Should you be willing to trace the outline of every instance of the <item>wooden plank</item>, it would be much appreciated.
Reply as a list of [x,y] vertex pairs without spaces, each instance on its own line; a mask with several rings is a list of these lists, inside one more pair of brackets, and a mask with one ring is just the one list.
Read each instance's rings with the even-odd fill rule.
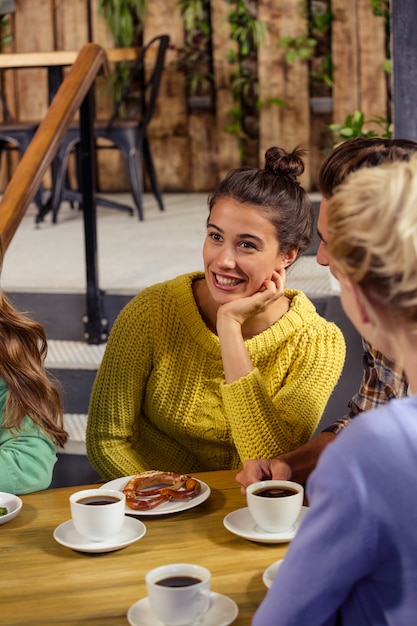
[[[174,69],[176,53],[173,48],[169,50],[155,116],[148,131],[162,190],[211,190],[231,169],[241,164],[237,138],[225,131],[233,104],[229,79],[231,68],[227,60],[228,50],[236,46],[230,39],[230,28],[227,17],[231,7],[225,0],[211,0],[216,110],[213,117],[210,113],[196,115],[187,111],[183,75]],[[315,184],[317,164],[320,160],[320,122],[327,123],[327,118],[311,119],[308,100],[308,67],[304,64],[286,65],[283,51],[277,44],[282,35],[296,36],[306,31],[298,0],[279,2],[272,0],[259,0],[257,4],[258,18],[267,23],[268,41],[258,50],[258,61],[261,101],[276,97],[286,100],[288,105],[284,110],[272,104],[264,104],[260,110],[259,164],[263,166],[265,149],[274,143],[291,150],[298,142],[311,146],[312,168],[303,179],[304,185]],[[386,92],[385,77],[381,66],[385,58],[383,18],[373,16],[369,0],[332,0],[333,24],[333,60],[334,64],[333,121],[341,122],[357,108],[363,110],[367,118],[377,115],[386,116]],[[98,16],[98,0],[26,0],[18,3],[16,14],[12,16],[13,36],[11,52],[25,52],[79,49],[89,38],[87,9],[90,5],[91,38],[106,49],[115,45],[104,18]],[[47,70],[36,68],[4,71],[5,93],[12,110],[21,120],[42,119],[47,109]],[[153,0],[149,3],[143,36],[145,41],[165,31],[170,35],[173,46],[181,47],[184,39],[183,23],[176,0]],[[117,150],[106,150],[100,157],[100,174],[104,190],[128,191],[125,169]],[[102,118],[110,115],[114,100],[114,93],[102,76],[96,82],[97,115]]]
[[[115,98],[115,91],[111,81],[111,76],[115,69],[115,64],[112,60],[109,64],[110,77],[101,76],[97,77],[95,93],[96,97],[96,116],[101,119],[107,118],[113,109]],[[110,49],[114,47],[115,43],[105,20],[98,12],[98,0],[91,0],[91,10],[90,17],[91,21],[92,39],[94,41],[106,49]],[[120,175],[124,181],[123,173],[120,164],[117,168],[115,161],[113,171],[110,170],[110,178],[114,177],[116,182]],[[106,158],[111,160],[112,156],[110,151],[106,151]],[[120,161],[116,155],[117,161]]]
[[154,137],[151,145],[154,162],[156,163],[158,178],[164,191],[180,192],[183,191],[191,191],[190,182],[189,159],[185,162],[184,155],[189,155],[189,137],[186,135],[175,135],[166,138],[166,142],[161,138]]
[[[122,155],[119,150],[115,149],[109,150],[97,150],[97,182],[98,190],[102,192],[129,192],[130,190],[126,169]],[[110,116],[114,106],[115,98],[115,90],[111,78],[112,74],[115,70],[115,63],[109,62],[110,77],[98,76],[96,81],[95,92],[96,117],[102,119],[106,119]],[[90,14],[92,39],[106,49],[114,48],[115,43],[107,24],[104,18],[99,14],[98,7],[98,0],[91,0],[90,4],[91,6]]]
[[[168,33],[170,37],[171,48],[167,52],[164,72],[162,78],[155,114],[150,124],[148,133],[153,154],[155,166],[161,186],[168,190],[186,190],[191,179],[190,150],[188,135],[188,124],[185,94],[185,80],[183,74],[177,70],[174,65],[177,55],[174,47],[180,48],[184,41],[184,27],[177,0],[152,0],[148,5],[148,14],[144,25],[143,38],[144,44],[157,35]],[[174,153],[178,145],[182,146],[180,155]]]
[[[9,109],[12,115],[16,117],[17,103],[16,80],[16,72],[6,71],[1,71],[1,86]],[[3,192],[15,168],[19,158],[17,154],[13,154],[9,152],[4,152],[0,163],[1,169],[0,190]],[[8,33],[11,37],[10,44],[2,49],[2,54],[12,52],[13,48],[12,48],[15,38],[15,16],[11,14],[9,22]]]
[[[54,50],[54,29],[52,8],[50,0],[26,0],[20,3],[15,15],[15,31],[14,52],[31,52],[39,50]],[[16,72],[16,86],[19,96],[17,115],[19,120],[38,120],[43,119],[48,107],[47,74],[46,69],[23,69]]]
[[188,125],[190,142],[191,160],[190,166],[192,174],[191,187],[190,191],[198,192],[205,191],[213,191],[217,185],[218,180],[217,171],[218,171],[216,157],[216,138],[217,134],[215,124],[215,118],[213,113],[205,112],[200,113],[190,113],[188,120]]
[[55,0],[55,18],[56,46],[57,50],[78,50],[89,40],[88,33],[88,4],[83,0],[72,0],[69,2],[66,0]]
[[385,59],[385,36],[383,18],[373,15],[370,0],[352,0],[348,7],[344,0],[334,0],[332,4],[332,10],[334,14],[332,33],[332,52],[334,67],[333,116],[334,122],[343,123],[347,115],[351,114],[357,109],[364,113],[366,120],[376,116],[387,117],[387,99],[386,78],[382,66]]
[[[268,31],[267,41],[258,49],[258,64],[260,99],[263,104],[260,110],[260,165],[264,166],[264,154],[267,148],[273,145],[280,146],[291,152],[297,144],[301,144],[308,149],[310,144],[310,116],[308,82],[308,68],[306,62],[298,62],[290,65],[285,62],[285,51],[278,44],[280,38],[285,36],[296,37],[306,33],[307,26],[300,10],[299,0],[289,0],[285,3],[278,3],[273,0],[260,0],[258,4],[258,18],[266,23]],[[306,161],[306,170],[301,180],[306,189],[310,187],[310,174],[308,161]],[[284,108],[265,102],[270,98],[279,98],[287,104]]]
[[357,28],[359,16],[358,0],[352,0],[348,3],[344,0],[332,0],[332,11],[334,18],[332,24],[332,55],[334,68],[333,105],[333,120],[337,123],[343,123],[347,115],[352,113],[361,106],[360,95],[360,64],[358,47],[359,41]]
[[385,41],[384,22],[383,18],[374,15],[369,0],[359,0],[358,9],[358,39],[359,61],[359,86],[360,108],[365,114],[367,120],[377,116],[387,117],[387,98],[386,77],[383,67],[385,56]]
[[230,112],[233,106],[233,101],[230,86],[229,76],[233,67],[228,63],[227,58],[229,49],[236,51],[236,44],[230,40],[230,28],[227,18],[230,7],[224,0],[211,0],[211,7],[212,38],[215,92],[216,90],[215,151],[214,158],[217,164],[217,182],[223,179],[229,170],[239,167],[241,163],[237,138],[224,130],[231,121]]
[[[10,52],[30,52],[38,50],[54,50],[52,0],[26,0],[20,3],[13,17],[13,38]],[[12,103],[11,109],[16,118],[23,121],[41,121],[47,112],[48,104],[47,69],[34,68],[33,69],[10,70],[5,72],[8,77],[5,91],[6,101]],[[8,178],[10,178],[15,170],[20,158],[17,152],[10,154],[8,161]],[[49,175],[44,181],[47,187],[49,183]]]

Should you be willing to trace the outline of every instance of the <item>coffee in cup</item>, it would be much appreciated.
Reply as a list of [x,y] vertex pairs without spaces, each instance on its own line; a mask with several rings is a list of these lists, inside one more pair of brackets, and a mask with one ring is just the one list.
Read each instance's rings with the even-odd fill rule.
[[261,530],[271,533],[277,533],[287,531],[293,526],[300,514],[302,507],[304,495],[304,490],[302,485],[291,481],[279,480],[267,480],[254,483],[247,487],[246,492],[247,503],[250,513],[254,520]]
[[75,528],[80,535],[89,540],[96,542],[110,540],[117,536],[121,529],[125,518],[125,495],[121,492],[115,490],[95,488],[79,491],[72,494],[69,499],[72,519]]
[[211,607],[210,584],[211,574],[209,570],[199,565],[187,564],[170,564],[155,568],[147,573],[145,578],[147,587],[148,598],[151,609],[157,618],[167,626],[183,626],[197,623],[198,619]]

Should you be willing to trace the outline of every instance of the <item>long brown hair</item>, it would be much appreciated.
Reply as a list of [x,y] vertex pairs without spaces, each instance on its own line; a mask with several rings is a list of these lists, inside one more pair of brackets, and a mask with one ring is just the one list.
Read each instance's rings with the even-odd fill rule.
[[44,363],[47,352],[47,341],[43,326],[19,312],[0,290],[0,375],[7,386],[9,391],[5,408],[4,427],[10,430],[18,430],[26,414],[45,431],[55,444],[63,447],[69,435],[63,428],[63,412],[59,393],[57,388],[50,380],[45,370]]

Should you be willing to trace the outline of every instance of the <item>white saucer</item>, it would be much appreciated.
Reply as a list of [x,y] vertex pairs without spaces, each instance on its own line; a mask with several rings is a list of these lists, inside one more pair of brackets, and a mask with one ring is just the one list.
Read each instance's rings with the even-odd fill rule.
[[299,527],[301,522],[309,507],[303,506],[299,517],[292,528],[286,531],[278,533],[271,533],[261,530],[254,521],[247,507],[236,510],[226,516],[223,521],[225,527],[231,532],[241,537],[255,542],[266,543],[283,543],[290,542],[294,537]]
[[101,553],[115,551],[127,546],[143,537],[146,532],[146,527],[141,521],[135,518],[125,517],[122,529],[114,539],[100,542],[92,542],[82,537],[75,529],[72,520],[67,521],[56,528],[53,535],[55,540],[62,545],[77,551],[92,553]]
[[[198,621],[198,626],[227,626],[235,620],[238,614],[238,606],[232,599],[224,595],[218,593],[212,592],[212,606]],[[128,621],[131,626],[165,626],[159,621],[151,610],[149,605],[148,598],[143,598],[131,606],[128,611],[127,616]]]
[[271,584],[284,559],[280,559],[269,566],[264,572],[263,577],[263,581],[266,587],[270,588]]

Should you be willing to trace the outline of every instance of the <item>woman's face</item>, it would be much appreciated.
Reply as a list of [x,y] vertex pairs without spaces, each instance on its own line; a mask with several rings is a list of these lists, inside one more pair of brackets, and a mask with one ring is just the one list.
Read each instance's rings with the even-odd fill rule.
[[234,297],[240,298],[252,295],[258,291],[266,279],[271,279],[273,270],[285,266],[284,257],[279,251],[279,244],[274,226],[256,207],[240,203],[233,199],[228,198],[217,201],[213,207],[208,221],[206,237],[203,248],[204,265],[208,288],[212,297],[220,304],[230,301]]

